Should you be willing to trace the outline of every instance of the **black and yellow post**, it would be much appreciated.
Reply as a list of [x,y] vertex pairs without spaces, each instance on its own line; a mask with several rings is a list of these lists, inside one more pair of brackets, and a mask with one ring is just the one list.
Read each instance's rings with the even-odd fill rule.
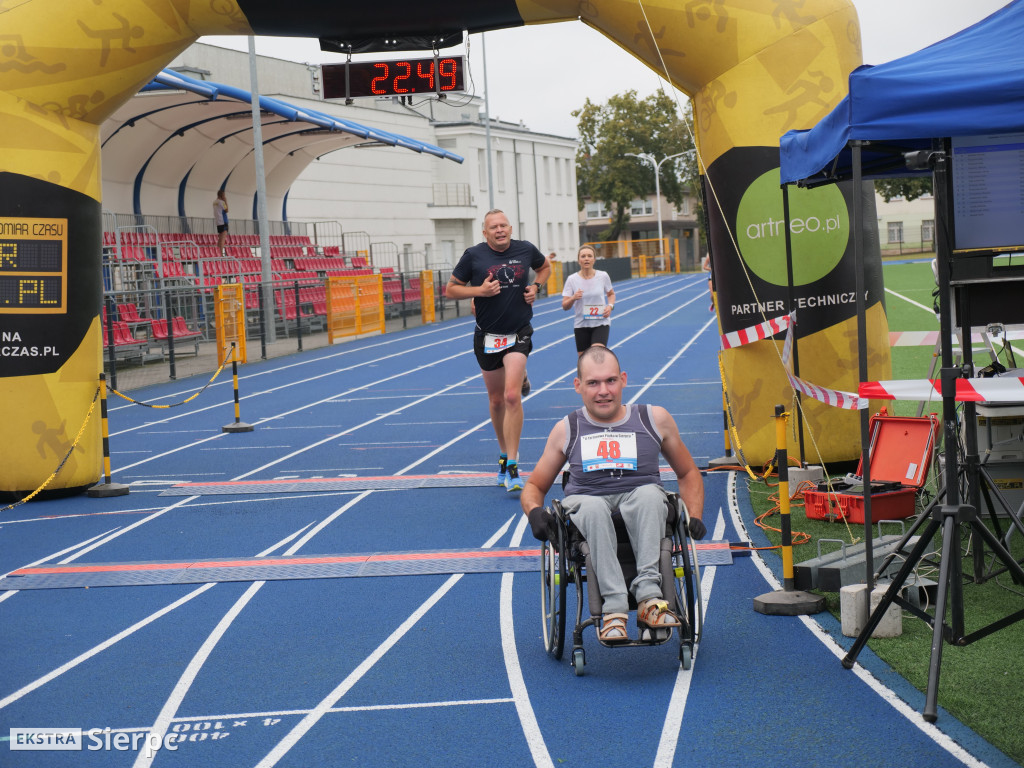
[[753,600],[754,610],[765,615],[783,615],[792,616],[818,613],[825,608],[825,597],[808,592],[796,590],[795,585],[790,510],[790,499],[788,473],[788,459],[786,443],[786,423],[788,415],[783,405],[776,405],[775,410],[776,442],[776,461],[778,468],[781,527],[781,546],[783,565],[783,589],[761,595]]
[[254,431],[254,426],[240,421],[240,406],[238,380],[236,346],[232,341],[231,350],[232,369],[233,379],[235,421],[222,427],[223,432],[233,433]]
[[130,489],[127,484],[115,483],[111,482],[111,474],[108,419],[106,378],[105,373],[100,373],[99,380],[101,415],[101,427],[103,460],[104,482],[96,484],[87,489],[87,495],[91,497],[111,497],[129,494]]

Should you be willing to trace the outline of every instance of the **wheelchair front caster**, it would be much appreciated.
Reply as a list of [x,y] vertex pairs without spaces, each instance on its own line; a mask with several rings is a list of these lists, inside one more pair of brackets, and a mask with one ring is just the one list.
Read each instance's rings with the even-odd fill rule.
[[571,661],[576,676],[583,676],[583,668],[585,665],[585,651],[581,648],[575,648],[572,654]]
[[692,665],[692,650],[690,646],[686,644],[680,645],[679,658],[681,665],[684,670],[689,670]]

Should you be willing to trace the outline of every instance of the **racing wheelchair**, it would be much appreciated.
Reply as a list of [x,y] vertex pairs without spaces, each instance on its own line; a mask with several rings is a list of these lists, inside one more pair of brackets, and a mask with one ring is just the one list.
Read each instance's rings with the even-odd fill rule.
[[[590,548],[559,501],[553,501],[549,510],[557,522],[557,534],[541,544],[541,601],[545,650],[556,660],[562,659],[565,646],[568,587],[573,584],[576,599],[573,644],[570,661],[576,675],[581,677],[586,662],[583,641],[584,629],[600,626],[603,602],[596,579],[586,579],[590,564]],[[661,541],[660,568],[663,597],[680,620],[681,628],[641,629],[637,638],[609,644],[596,635],[603,646],[616,648],[657,645],[669,642],[675,630],[679,643],[679,660],[684,670],[691,667],[694,648],[698,642],[702,621],[702,607],[699,599],[700,577],[695,545],[688,533],[685,506],[677,493],[668,493],[669,508],[665,535]],[[616,531],[618,560],[628,586],[636,576],[635,558],[621,517],[617,513],[613,515]],[[583,583],[587,583],[589,618],[583,619]],[[636,611],[635,597],[629,592],[629,609]]]

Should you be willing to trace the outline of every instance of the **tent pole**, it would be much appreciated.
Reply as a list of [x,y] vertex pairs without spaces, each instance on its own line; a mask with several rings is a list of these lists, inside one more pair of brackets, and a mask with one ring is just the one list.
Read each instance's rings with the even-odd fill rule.
[[[795,307],[794,296],[794,279],[790,222],[789,184],[782,184],[783,202],[784,233],[787,264],[787,312],[792,313]],[[798,455],[801,468],[806,466],[802,406],[802,394],[798,389],[796,393],[797,405],[797,429],[799,450]],[[799,343],[798,336],[794,327],[793,332],[793,342],[791,351],[793,363],[793,376],[800,378],[799,356]]]
[[[849,143],[852,154],[852,207],[853,219],[851,227],[853,238],[858,351],[858,382],[868,381],[865,285],[863,263],[863,203],[862,148],[865,142],[852,139]],[[874,585],[873,543],[871,499],[870,445],[870,408],[859,409],[860,420],[861,458],[864,490],[865,572],[865,589],[866,614],[870,614],[870,598]]]

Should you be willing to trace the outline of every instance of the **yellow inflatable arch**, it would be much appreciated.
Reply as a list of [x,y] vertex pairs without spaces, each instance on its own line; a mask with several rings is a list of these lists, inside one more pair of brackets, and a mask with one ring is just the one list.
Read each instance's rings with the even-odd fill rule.
[[[455,38],[461,32],[578,19],[600,31],[667,78],[693,99],[698,145],[706,182],[721,329],[735,330],[783,313],[786,279],[777,139],[787,130],[812,126],[842,98],[847,75],[860,61],[859,25],[850,0],[487,0],[454,0],[442,4],[394,0],[388,7],[321,0],[0,0],[0,425],[0,491],[24,495],[49,477],[88,411],[101,373],[101,189],[99,125],[199,36],[214,34],[268,34],[319,38],[369,51],[384,39],[413,38],[429,49],[432,40]],[[852,189],[793,193],[791,207],[802,376],[818,385],[848,391],[856,390],[856,349],[849,207]],[[793,397],[770,340],[724,353],[723,370],[744,452],[751,463],[773,455],[772,407]],[[859,455],[857,415],[810,404],[807,422],[826,461]],[[873,378],[887,378],[889,359],[877,246],[868,257],[868,349]],[[101,478],[102,451],[99,419],[91,419],[79,445],[50,488],[83,489]],[[874,216],[865,215],[866,228],[874,228]]]

